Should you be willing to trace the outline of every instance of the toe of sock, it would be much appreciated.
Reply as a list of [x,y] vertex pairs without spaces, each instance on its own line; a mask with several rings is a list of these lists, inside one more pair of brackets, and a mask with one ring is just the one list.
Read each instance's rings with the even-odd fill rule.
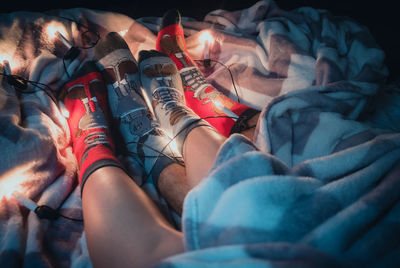
[[181,17],[180,12],[176,9],[171,9],[167,11],[163,16],[161,24],[161,28],[163,28],[170,25],[179,24],[181,23]]

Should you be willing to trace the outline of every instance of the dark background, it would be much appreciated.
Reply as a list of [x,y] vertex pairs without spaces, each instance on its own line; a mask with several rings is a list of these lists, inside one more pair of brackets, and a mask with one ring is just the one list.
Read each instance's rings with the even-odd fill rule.
[[[400,79],[400,40],[398,27],[400,27],[400,10],[397,6],[397,1],[393,0],[334,0],[275,0],[280,8],[288,10],[304,6],[308,6],[319,9],[328,9],[335,15],[342,15],[351,17],[360,23],[368,27],[377,42],[384,50],[387,56],[386,62],[390,71],[390,80]],[[7,13],[20,10],[31,11],[44,11],[54,9],[65,9],[79,7],[84,7],[94,9],[113,11],[125,14],[133,18],[149,16],[161,17],[165,11],[171,8],[178,8],[184,16],[202,20],[207,13],[215,9],[236,10],[249,7],[258,1],[256,0],[200,0],[196,1],[192,0],[187,1],[177,0],[168,1],[152,0],[110,0],[107,2],[91,0],[58,0],[50,2],[42,0],[31,1],[25,0],[20,1],[16,0],[11,0],[1,5],[0,13]]]

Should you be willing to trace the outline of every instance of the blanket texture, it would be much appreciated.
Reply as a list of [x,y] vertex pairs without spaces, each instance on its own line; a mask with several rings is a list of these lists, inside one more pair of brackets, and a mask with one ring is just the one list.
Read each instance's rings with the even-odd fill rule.
[[[232,12],[217,10],[210,13],[201,21],[182,18],[188,49],[194,59],[203,59],[204,47],[199,40],[202,30],[209,29],[215,40],[210,47],[211,66],[207,68],[199,64],[208,81],[228,96],[262,111],[253,141],[238,135],[231,136],[220,149],[216,163],[208,175],[185,199],[183,218],[171,214],[168,207],[149,182],[143,186],[168,217],[184,232],[186,252],[169,258],[160,263],[160,267],[400,267],[400,164],[400,91],[398,85],[386,85],[387,69],[384,64],[385,55],[365,28],[349,18],[337,17],[324,10],[306,8],[284,11],[271,0],[264,0],[247,9]],[[72,218],[82,218],[80,191],[76,181],[77,165],[72,153],[68,128],[59,108],[45,91],[50,91],[57,95],[72,73],[93,56],[93,45],[97,37],[85,27],[99,32],[101,38],[112,30],[123,34],[134,56],[142,49],[153,49],[161,18],[142,18],[135,20],[120,14],[79,8],[41,13],[19,12],[0,15],[0,61],[9,60],[13,74],[48,86],[29,84],[30,93],[23,93],[8,84],[4,76],[0,78],[0,267],[91,267],[85,240],[82,223],[60,218],[54,221],[41,219],[12,196],[18,195],[33,200],[36,204],[49,206]],[[62,59],[67,47],[48,36],[47,28],[53,23],[63,28],[67,39],[81,50],[80,56],[72,61]],[[231,70],[236,89],[225,66]]]

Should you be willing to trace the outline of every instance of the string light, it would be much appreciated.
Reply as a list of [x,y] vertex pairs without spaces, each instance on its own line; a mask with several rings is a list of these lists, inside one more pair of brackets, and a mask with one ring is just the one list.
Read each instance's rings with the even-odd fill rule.
[[65,117],[63,118],[69,118],[70,114],[68,110],[66,108],[62,101],[61,100],[58,102],[58,106],[62,115]]
[[4,72],[6,75],[10,76],[12,75],[10,65],[8,60],[3,60]]
[[[50,25],[47,29],[48,34],[52,39],[56,38],[62,42],[68,49],[68,51],[64,58],[67,59],[75,59],[80,54],[80,50],[72,45],[65,37],[66,33],[63,27],[56,27],[56,25]],[[212,46],[214,42],[214,39],[210,31],[206,30],[200,36],[200,40],[204,46],[204,56],[202,61],[205,67],[209,67],[212,60],[223,65],[230,73],[233,85],[235,89],[239,104],[240,102],[239,97],[238,97],[235,84],[229,67],[217,61],[210,59],[210,45]],[[47,213],[53,214],[54,219],[60,216],[67,218],[69,218],[59,214],[55,217],[54,215],[57,211],[46,206],[39,206],[31,200],[18,193],[13,193],[13,197],[24,206],[38,214],[39,218],[38,208],[40,208]],[[217,116],[201,118],[197,122],[203,119],[221,117],[230,118],[236,121],[240,117],[218,101],[213,101],[214,105],[227,116]],[[157,159],[162,155],[166,155],[162,152],[168,147],[171,148],[174,152],[177,151],[176,137],[181,134],[184,129],[177,134],[170,141],[159,153],[156,157]],[[4,67],[6,76],[13,77],[11,70],[9,61],[3,60]],[[58,106],[64,117],[69,118],[69,113],[68,111],[62,102],[58,102]],[[119,31],[120,36],[124,36],[128,30]],[[96,42],[94,42],[92,47],[94,48],[100,37],[97,33],[98,38]],[[147,176],[151,175],[154,165],[147,175]],[[178,158],[173,157],[175,161],[179,162]],[[28,80],[22,80],[26,82],[33,82]],[[71,219],[75,221],[80,219]],[[42,89],[48,94],[46,90]],[[151,148],[155,151],[155,149]]]
[[17,76],[14,76],[12,73],[9,60],[4,59],[0,64],[3,66],[4,72],[2,75],[6,77],[8,84],[11,85],[20,90],[25,90],[27,87],[27,83],[21,78]]
[[19,203],[27,208],[31,211],[34,211],[37,207],[38,206],[35,202],[28,198],[18,192],[14,192],[11,194],[11,198],[12,197],[18,201]]
[[221,111],[226,115],[231,118],[235,121],[237,121],[238,118],[239,120],[239,116],[234,113],[234,112],[223,105],[220,101],[216,100],[212,100],[212,103]]
[[[56,104],[57,104],[57,102],[52,92],[51,88],[47,85],[39,82],[28,80],[16,75],[13,75],[10,66],[10,62],[7,60],[3,60],[3,61],[0,65],[3,65],[4,71],[4,73],[0,73],[0,75],[5,76],[8,84],[14,87],[14,89],[20,93],[27,94],[35,93],[37,92],[36,87],[43,91],[42,92],[46,93],[49,98]],[[28,87],[28,82],[36,88],[29,89],[28,91]]]
[[95,30],[73,19],[67,17],[61,16],[55,16],[57,17],[74,23],[78,26],[78,30],[81,27],[87,29],[81,33],[82,40],[83,39],[88,40],[87,34],[90,33],[90,34],[95,36],[96,38],[93,42],[93,40],[90,35],[90,42],[89,46],[77,46],[77,48],[84,49],[89,49],[93,48],[97,44],[100,39],[100,34]]
[[214,39],[210,31],[208,30],[206,30],[202,32],[199,37],[199,41],[204,44],[204,59],[208,59],[210,58],[209,54],[210,48],[208,47],[214,43]]
[[4,64],[5,61],[8,61],[10,69],[10,72],[13,69],[19,68],[21,64],[19,60],[15,59],[12,57],[6,52],[2,52],[1,54],[0,52],[0,63]]
[[56,23],[52,23],[47,26],[46,32],[51,39],[55,39],[56,38],[62,42],[67,48],[68,50],[66,54],[64,55],[64,59],[70,59],[72,60],[76,58],[80,54],[80,50],[76,47],[71,44],[65,37],[66,33],[65,29],[59,24]]
[[56,31],[56,37],[69,49],[71,49],[73,47],[71,43],[58,31]]
[[40,219],[55,220],[59,218],[60,217],[62,217],[69,220],[81,222],[83,221],[83,219],[73,218],[67,216],[62,214],[57,210],[50,207],[46,205],[38,205],[37,203],[21,194],[18,192],[13,192],[11,196],[13,198],[21,205],[27,208],[31,211],[35,213]]

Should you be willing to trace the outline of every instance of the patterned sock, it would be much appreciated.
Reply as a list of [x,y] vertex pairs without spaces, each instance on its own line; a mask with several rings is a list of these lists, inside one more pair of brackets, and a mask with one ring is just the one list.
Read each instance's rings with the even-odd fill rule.
[[200,126],[206,126],[215,129],[203,120],[190,109],[186,107],[181,78],[175,64],[168,55],[154,50],[149,51],[140,51],[139,56],[139,65],[141,81],[144,88],[152,100],[152,104],[155,114],[161,125],[165,129],[177,140],[178,149],[182,154],[183,145],[188,133],[193,129]]
[[173,61],[176,65],[180,73],[184,86],[184,93],[187,106],[190,108],[202,118],[209,117],[216,117],[205,119],[223,135],[227,137],[231,134],[243,131],[247,128],[247,120],[259,112],[245,105],[233,101],[217,90],[212,85],[208,83],[194,62],[190,57],[187,51],[179,11],[175,10],[168,10],[162,18],[161,30],[158,34],[156,42],[156,50],[166,53]]
[[[123,38],[117,33],[111,32],[99,42],[95,49],[95,53],[94,58],[101,69],[108,89],[109,103],[112,114],[114,118],[114,122],[118,122],[119,129],[129,154],[138,161],[148,176],[152,176],[153,181],[157,186],[157,181],[160,174],[164,168],[173,163],[176,156],[168,144],[170,139],[163,130],[158,127],[158,123],[154,120],[141,91],[137,63]],[[162,150],[163,154],[159,154]]]
[[114,144],[110,136],[106,115],[108,111],[106,99],[107,99],[106,89],[101,76],[94,62],[86,62],[78,72],[72,77],[70,82],[66,84],[66,95],[64,99],[64,104],[70,115],[67,120],[70,130],[73,143],[73,150],[78,162],[80,168],[79,175],[79,181],[82,189],[89,175],[99,168],[106,166],[113,166],[122,167],[114,154]]

